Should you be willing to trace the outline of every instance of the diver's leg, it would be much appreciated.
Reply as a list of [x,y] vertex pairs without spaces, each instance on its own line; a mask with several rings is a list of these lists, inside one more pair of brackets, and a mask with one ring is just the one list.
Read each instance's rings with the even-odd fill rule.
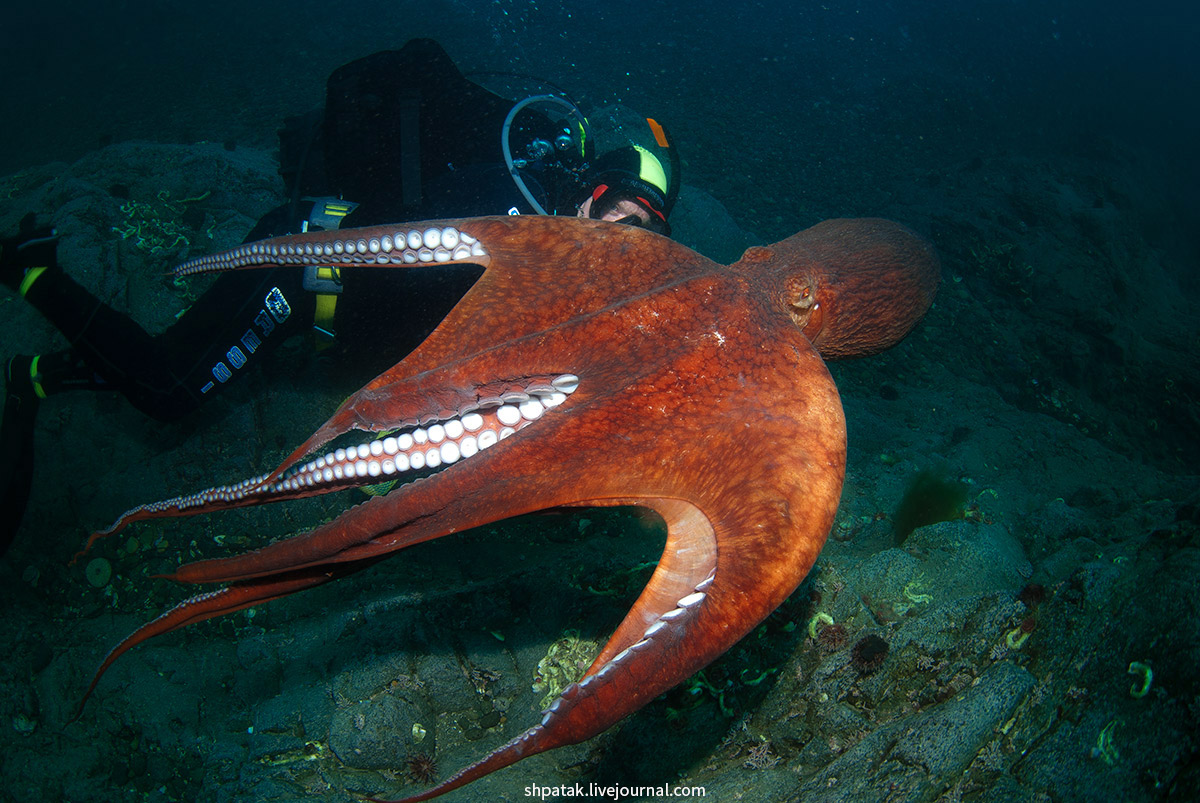
[[6,364],[4,411],[0,434],[0,552],[6,550],[21,522],[29,494],[34,462],[34,423],[42,399],[71,389],[120,391],[138,409],[157,420],[175,420],[192,411],[258,362],[294,333],[310,329],[315,303],[295,271],[252,271],[226,274],[174,325],[159,337],[150,336],[131,319],[106,306],[58,269],[46,271],[24,296],[73,342],[70,350],[33,357],[19,355]]
[[41,401],[50,395],[70,389],[107,389],[107,384],[89,368],[75,352],[69,349],[60,352],[34,356],[18,355],[5,364],[5,400],[0,427],[0,556],[6,551],[21,523],[29,495],[34,467],[34,426]]
[[18,356],[9,361],[5,368],[5,402],[2,422],[0,426],[0,555],[7,551],[23,517],[31,485],[33,468],[33,426],[40,401],[32,380],[32,358]]
[[[301,280],[281,271],[268,270],[226,273],[164,334],[152,337],[133,320],[100,301],[59,269],[49,270],[28,289],[25,298],[59,329],[88,367],[111,389],[121,392],[137,409],[158,420],[175,420],[197,409],[206,399],[296,331],[308,328],[303,322],[306,312],[311,322],[311,295],[301,291]],[[61,389],[98,386],[63,383]]]
[[316,296],[303,288],[303,272],[295,267],[225,272],[182,317],[159,338],[161,349],[172,358],[167,362],[168,376],[166,383],[150,389],[152,393],[170,398],[173,417],[178,417],[197,407],[230,383],[251,370],[291,336],[311,333],[316,309]]

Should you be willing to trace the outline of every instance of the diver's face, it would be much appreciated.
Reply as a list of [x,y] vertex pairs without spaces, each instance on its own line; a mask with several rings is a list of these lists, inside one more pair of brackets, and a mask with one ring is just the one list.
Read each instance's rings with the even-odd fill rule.
[[[600,219],[611,222],[618,221],[631,216],[636,217],[644,225],[649,222],[649,214],[640,204],[628,199],[620,199],[606,211]],[[593,198],[589,195],[578,209],[577,215],[584,218],[591,217]]]

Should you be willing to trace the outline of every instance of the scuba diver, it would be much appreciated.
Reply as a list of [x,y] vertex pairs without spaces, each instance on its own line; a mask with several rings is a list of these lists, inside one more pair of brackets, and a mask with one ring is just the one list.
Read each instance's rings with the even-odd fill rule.
[[[379,52],[340,67],[329,76],[324,108],[286,120],[280,132],[280,168],[289,201],[261,217],[244,242],[295,232],[490,214],[570,214],[641,226],[669,236],[668,219],[679,188],[679,160],[663,127],[646,118],[642,135],[597,156],[587,120],[570,101],[556,94],[534,96],[513,104],[464,77],[437,42],[416,38],[397,51]],[[399,361],[426,338],[483,273],[477,265],[433,266],[402,272],[279,268],[225,273],[164,332],[152,336],[130,318],[103,303],[61,269],[56,258],[57,235],[29,213],[15,234],[0,241],[0,280],[33,306],[71,343],[65,351],[12,358],[5,367],[6,396],[0,442],[0,555],[8,548],[21,521],[32,479],[34,422],[42,399],[72,389],[118,391],[143,413],[163,422],[187,415],[295,334],[313,334],[318,349],[372,377]]]

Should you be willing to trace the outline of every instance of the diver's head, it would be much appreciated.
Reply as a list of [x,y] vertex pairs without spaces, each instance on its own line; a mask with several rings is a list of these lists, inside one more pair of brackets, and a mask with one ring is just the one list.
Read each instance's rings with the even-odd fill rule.
[[578,216],[638,225],[669,237],[670,231],[668,217],[674,202],[673,189],[662,164],[653,153],[639,145],[629,145],[606,153],[597,159],[585,177],[585,184],[588,189],[578,205]]

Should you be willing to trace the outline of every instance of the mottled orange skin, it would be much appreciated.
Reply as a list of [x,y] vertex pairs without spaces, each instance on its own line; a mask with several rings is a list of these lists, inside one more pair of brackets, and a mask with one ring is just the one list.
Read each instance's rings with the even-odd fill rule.
[[[821,358],[866,355],[893,345],[917,323],[932,301],[940,269],[930,245],[899,225],[881,220],[831,220],[767,248],[752,248],[733,266],[720,266],[670,240],[636,228],[575,219],[508,217],[443,222],[479,239],[488,252],[482,279],[420,348],[355,394],[275,474],[347,430],[387,431],[406,421],[447,416],[488,387],[535,376],[576,374],[580,386],[565,403],[513,437],[432,477],[361,504],[314,531],[244,555],[183,565],[174,579],[194,583],[232,583],[216,596],[187,601],[119,644],[100,670],[130,646],[158,633],[345,575],[410,545],[520,514],[557,507],[640,505],[657,511],[668,524],[668,541],[659,566],[636,604],[578,685],[568,688],[543,723],[411,801],[428,799],[537,752],[591,738],[710,663],[757,625],[793,591],[812,567],[835,517],[845,470],[846,428],[838,393]],[[117,523],[253,504],[285,494],[261,495],[239,503],[214,503],[183,511],[136,511]],[[703,599],[649,638],[643,631],[700,587]],[[303,234],[288,240],[315,243],[342,233]],[[396,229],[362,230],[365,237]],[[620,671],[599,673],[615,661]]]

